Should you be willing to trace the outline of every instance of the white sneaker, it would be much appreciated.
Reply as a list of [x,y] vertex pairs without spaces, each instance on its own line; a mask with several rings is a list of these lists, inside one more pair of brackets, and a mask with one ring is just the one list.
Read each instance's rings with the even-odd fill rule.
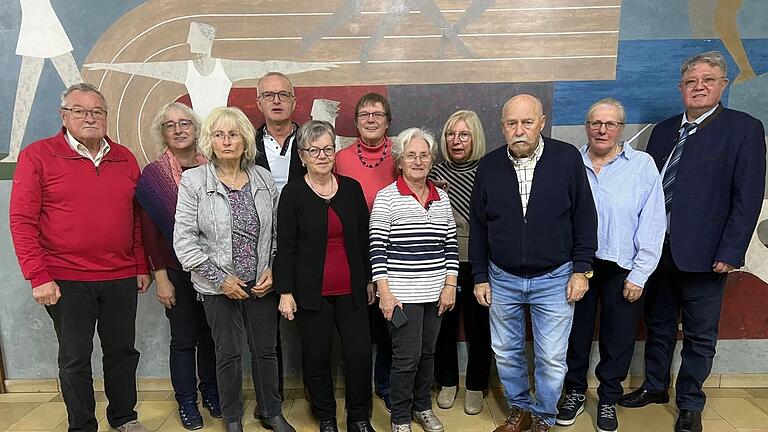
[[444,427],[431,408],[427,410],[421,412],[413,411],[412,414],[414,421],[421,425],[425,432],[444,432]]
[[138,420],[134,420],[126,423],[118,427],[112,428],[110,429],[118,432],[149,432]]

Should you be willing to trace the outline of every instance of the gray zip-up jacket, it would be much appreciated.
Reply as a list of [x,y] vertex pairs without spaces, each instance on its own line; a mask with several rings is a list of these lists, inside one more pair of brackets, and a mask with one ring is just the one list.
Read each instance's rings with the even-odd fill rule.
[[[202,166],[184,171],[180,183],[176,209],[173,242],[175,253],[184,270],[191,271],[191,278],[197,292],[207,295],[217,295],[222,294],[221,286],[215,286],[206,278],[192,270],[208,259],[229,275],[235,275],[232,247],[232,222],[231,209],[226,190],[217,177],[212,162]],[[259,166],[253,165],[246,169],[261,227],[259,234],[257,246],[259,260],[256,271],[258,278],[266,269],[271,268],[277,245],[276,238],[276,215],[279,196],[273,177],[269,171]]]

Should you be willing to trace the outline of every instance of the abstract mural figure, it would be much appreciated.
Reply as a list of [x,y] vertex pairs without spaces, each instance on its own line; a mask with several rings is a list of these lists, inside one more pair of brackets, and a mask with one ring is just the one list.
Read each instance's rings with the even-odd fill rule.
[[757,228],[753,234],[748,247],[745,258],[745,266],[741,269],[758,277],[764,282],[768,283],[768,250],[758,234],[761,230],[761,226],[768,221],[768,199],[765,199],[762,204],[761,211],[758,219],[759,223]]
[[265,61],[253,60],[236,60],[215,58],[211,54],[216,30],[214,26],[205,23],[191,22],[187,43],[192,53],[196,54],[196,58],[192,60],[139,63],[91,63],[84,65],[91,70],[109,70],[175,82],[185,85],[190,96],[194,111],[203,119],[215,108],[227,105],[227,101],[232,84],[240,80],[260,78],[269,71],[277,71],[288,75],[311,71],[326,70],[337,66],[333,63],[317,62],[298,62],[269,60]]
[[22,15],[20,30],[15,54],[22,56],[21,67],[18,80],[13,115],[8,156],[0,162],[16,163],[45,59],[50,59],[66,88],[82,81],[79,70],[72,54],[73,48],[70,41],[49,0],[20,0]]
[[[359,59],[364,66],[368,62],[370,54],[395,27],[412,11],[418,11],[430,21],[441,29],[442,34],[456,49],[464,57],[473,58],[474,54],[463,42],[457,33],[470,22],[470,18],[476,18],[492,4],[494,0],[473,0],[469,6],[465,15],[468,19],[462,20],[456,27],[447,20],[434,0],[394,0],[388,7],[384,19],[361,50]],[[364,4],[363,0],[345,0],[333,14],[314,31],[302,37],[301,50],[304,52],[325,37],[330,36],[339,28],[349,23],[361,15]]]

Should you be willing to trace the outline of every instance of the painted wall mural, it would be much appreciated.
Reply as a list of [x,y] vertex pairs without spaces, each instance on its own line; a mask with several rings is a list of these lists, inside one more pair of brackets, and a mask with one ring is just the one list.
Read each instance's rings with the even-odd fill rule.
[[[643,149],[652,124],[682,111],[677,85],[681,60],[695,53],[716,48],[727,54],[731,84],[722,101],[728,106],[751,113],[768,125],[768,7],[765,0],[425,0],[292,0],[215,0],[200,2],[169,0],[6,0],[0,13],[0,106],[0,180],[11,180],[19,150],[36,139],[52,135],[61,126],[57,111],[59,93],[72,83],[84,81],[96,84],[108,99],[110,137],[132,149],[142,166],[155,158],[158,152],[147,130],[160,106],[175,99],[190,104],[201,117],[220,104],[241,107],[257,126],[264,120],[256,106],[255,82],[267,71],[276,70],[288,74],[296,85],[297,107],[294,118],[298,123],[314,118],[332,121],[343,138],[357,136],[352,112],[357,98],[372,90],[388,96],[393,110],[392,134],[412,125],[439,130],[447,117],[456,109],[473,109],[481,116],[491,149],[504,143],[498,121],[501,106],[512,95],[524,91],[539,96],[549,117],[545,133],[581,146],[585,141],[583,118],[588,106],[601,97],[616,97],[628,107],[625,137]],[[52,352],[39,349],[40,343],[53,339],[52,333],[30,331],[27,324],[30,315],[47,327],[46,317],[28,300],[6,229],[0,233],[0,273],[7,275],[0,294],[13,299],[0,307],[0,342],[14,351],[5,353],[9,377],[34,377],[53,358]],[[768,202],[767,198],[743,270],[730,274],[720,336],[725,339],[768,341],[768,248]],[[144,302],[146,323],[163,324],[162,311],[152,302]],[[139,344],[161,346],[168,341],[146,329]],[[154,366],[151,356],[141,364],[146,375],[164,376],[163,366]],[[0,201],[6,210],[11,182],[0,181]],[[754,368],[745,355],[742,369]]]

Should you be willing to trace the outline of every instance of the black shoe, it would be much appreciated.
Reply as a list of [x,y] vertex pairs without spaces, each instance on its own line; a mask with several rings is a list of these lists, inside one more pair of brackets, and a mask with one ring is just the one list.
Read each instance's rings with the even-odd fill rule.
[[569,426],[575,423],[576,417],[584,411],[584,403],[586,398],[585,394],[577,392],[575,389],[566,394],[564,399],[558,410],[558,413],[556,417],[556,424],[562,426]]
[[236,421],[234,422],[230,422],[226,423],[226,432],[243,432],[243,427],[241,422],[240,421]]
[[375,432],[375,430],[372,426],[369,421],[351,421],[347,420],[347,432]]
[[618,429],[618,424],[616,412],[616,405],[610,404],[598,403],[597,422],[597,432],[616,432]]
[[222,418],[222,415],[219,398],[218,394],[210,394],[208,395],[204,395],[202,401],[202,406],[209,411],[211,417],[218,418]]
[[641,388],[620,397],[618,401],[618,405],[629,408],[636,408],[643,407],[652,403],[661,404],[669,402],[669,396],[666,391],[658,393],[651,392]]
[[203,428],[203,419],[200,413],[196,402],[188,402],[186,403],[180,404],[178,409],[181,422],[183,427],[188,430],[195,430]]
[[337,425],[336,419],[332,417],[332,419],[323,420],[319,422],[319,432],[339,432]]
[[675,424],[674,431],[677,432],[702,432],[701,413],[696,411],[686,410],[681,410]]
[[282,414],[267,418],[263,417],[259,417],[260,422],[263,428],[270,430],[273,430],[277,432],[296,432],[294,428],[289,424]]

